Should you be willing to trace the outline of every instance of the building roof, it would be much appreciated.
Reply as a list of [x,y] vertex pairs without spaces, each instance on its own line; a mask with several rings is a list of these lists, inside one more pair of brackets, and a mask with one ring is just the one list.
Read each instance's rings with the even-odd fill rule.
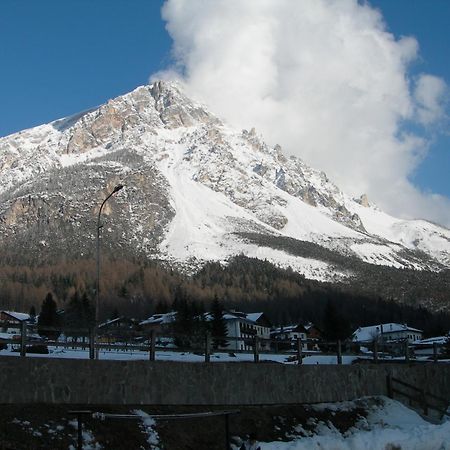
[[224,311],[224,319],[228,321],[237,320],[253,324],[256,324],[264,326],[264,324],[258,323],[259,321],[266,322],[265,326],[270,327],[270,324],[264,313],[262,312],[246,313],[232,310],[230,311]]
[[30,320],[30,315],[26,313],[23,313],[11,311],[6,311],[2,310],[1,313],[2,313],[11,317],[11,318],[21,322],[24,321]]
[[447,340],[450,339],[450,336],[436,336],[438,337],[433,337],[421,340],[415,341],[414,344],[421,345],[431,345],[435,343],[438,344],[446,344]]
[[271,334],[277,334],[295,332],[301,332],[306,333],[306,329],[304,325],[299,324],[295,324],[293,325],[289,325],[281,327],[276,328],[272,330],[271,329]]
[[387,335],[392,333],[403,332],[414,332],[421,333],[424,331],[410,327],[405,324],[391,323],[386,324],[380,324],[371,326],[363,327],[358,328],[353,334],[353,340],[357,342],[369,342],[375,339],[376,337],[382,335],[380,334]]
[[100,324],[99,324],[98,328],[108,327],[109,326],[115,323],[117,323],[124,322],[128,324],[136,323],[138,322],[134,319],[128,318],[124,316],[119,316],[121,317],[114,318]]
[[162,314],[155,314],[144,320],[140,322],[140,325],[159,324],[166,324],[174,322],[177,314],[178,313],[174,311]]

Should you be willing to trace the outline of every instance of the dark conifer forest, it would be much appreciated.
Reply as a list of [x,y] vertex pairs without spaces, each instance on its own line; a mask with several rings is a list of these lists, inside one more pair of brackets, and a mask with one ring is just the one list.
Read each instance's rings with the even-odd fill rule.
[[[450,299],[445,299],[445,291],[434,279],[436,274],[383,268],[378,282],[364,283],[356,278],[347,283],[325,283],[309,280],[289,269],[279,269],[269,262],[238,255],[225,265],[210,262],[197,272],[188,274],[174,270],[165,263],[152,261],[145,263],[128,260],[104,260],[102,265],[100,291],[100,319],[108,319],[118,314],[142,320],[153,313],[171,310],[177,299],[195,305],[199,311],[210,310],[214,299],[218,299],[224,308],[245,311],[264,311],[274,325],[311,322],[324,327],[330,319],[330,310],[334,320],[345,330],[353,330],[359,326],[390,322],[407,323],[411,326],[424,330],[426,335],[440,335],[450,330],[450,314],[443,309],[437,310],[429,307],[426,301],[434,295],[440,295],[449,305]],[[1,266],[0,270],[3,276],[0,281],[0,308],[28,312],[33,306],[38,312],[43,301],[50,291],[59,309],[71,310],[74,296],[81,298],[86,295],[91,299],[95,297],[95,260],[79,260],[51,266]],[[426,280],[430,278],[429,287],[425,289]]]

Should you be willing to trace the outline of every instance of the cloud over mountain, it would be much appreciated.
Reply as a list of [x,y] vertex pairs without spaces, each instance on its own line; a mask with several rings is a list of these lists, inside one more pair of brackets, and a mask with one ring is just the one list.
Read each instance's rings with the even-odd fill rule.
[[418,59],[419,45],[415,38],[405,37],[398,39],[388,32],[381,13],[368,4],[352,0],[167,0],[163,8],[163,16],[172,39],[176,65],[164,73],[164,77],[181,79],[187,86],[188,91],[234,125],[247,128],[255,127],[271,144],[280,143],[287,152],[301,157],[308,163],[327,172],[332,179],[354,196],[365,192],[385,209],[405,217],[423,217],[450,225],[450,200],[443,196],[421,192],[408,180],[429,149],[427,139],[413,131],[418,127],[432,126],[444,118],[446,113],[443,99],[448,89],[443,79],[425,73],[412,80],[409,74],[410,65]]

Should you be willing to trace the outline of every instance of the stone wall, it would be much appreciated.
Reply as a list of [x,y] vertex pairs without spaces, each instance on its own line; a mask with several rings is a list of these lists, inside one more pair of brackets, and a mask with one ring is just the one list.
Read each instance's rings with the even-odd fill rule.
[[344,401],[370,395],[387,395],[386,376],[390,374],[442,397],[450,398],[450,365],[440,364],[384,364],[295,366],[265,363],[196,363],[133,361],[128,362],[112,361],[71,360],[39,358],[0,357],[0,404],[40,403],[65,404],[98,404],[197,405],[228,405],[289,404]]

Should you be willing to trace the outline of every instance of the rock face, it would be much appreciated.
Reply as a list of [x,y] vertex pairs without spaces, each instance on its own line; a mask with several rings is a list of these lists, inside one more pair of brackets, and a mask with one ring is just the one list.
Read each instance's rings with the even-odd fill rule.
[[322,261],[294,256],[288,252],[252,243],[242,238],[244,232],[313,242],[336,252],[377,264],[437,270],[450,265],[450,231],[423,221],[402,221],[387,215],[370,205],[365,195],[356,201],[347,196],[322,173],[307,166],[299,159],[285,156],[279,146],[269,147],[254,130],[237,131],[228,127],[201,105],[191,100],[174,84],[157,82],[110,101],[96,109],[31,129],[0,139],[0,210],[1,258],[11,262],[56,262],[65,258],[91,257],[95,248],[96,224],[99,205],[117,183],[127,186],[107,203],[103,212],[103,249],[116,256],[166,259],[175,264],[198,263],[207,260],[222,260],[239,253],[265,258],[283,266],[290,266],[309,277],[321,279],[349,275]]

